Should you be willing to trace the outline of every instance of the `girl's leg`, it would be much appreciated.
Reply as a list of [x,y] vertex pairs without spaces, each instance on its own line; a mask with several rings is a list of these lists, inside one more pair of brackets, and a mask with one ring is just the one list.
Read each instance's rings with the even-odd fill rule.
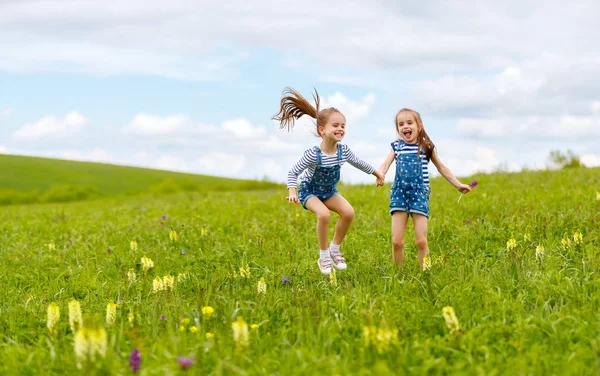
[[395,263],[400,266],[404,264],[404,240],[406,228],[408,220],[408,213],[401,211],[394,211],[392,214],[392,246],[393,252],[392,256]]
[[317,197],[313,196],[308,199],[305,204],[305,207],[316,215],[317,219],[317,233],[320,250],[328,250],[329,246],[328,241],[328,228],[330,220],[330,215],[329,210]]
[[324,202],[324,204],[328,209],[333,211],[341,215],[336,224],[335,232],[333,240],[334,244],[340,245],[344,239],[350,227],[354,217],[355,213],[353,208],[350,204],[345,198],[340,195],[335,195]]
[[426,216],[414,213],[413,216],[413,221],[415,230],[416,240],[416,244],[418,251],[418,258],[421,269],[423,266],[423,260],[425,256],[429,253],[427,236],[428,224],[428,220]]

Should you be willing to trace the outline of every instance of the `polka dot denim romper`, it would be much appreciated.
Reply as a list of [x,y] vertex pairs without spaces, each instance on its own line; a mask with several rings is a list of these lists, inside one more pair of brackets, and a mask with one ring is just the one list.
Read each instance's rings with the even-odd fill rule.
[[424,182],[422,158],[426,158],[423,150],[421,150],[421,158],[416,153],[406,154],[401,154],[400,151],[405,142],[400,140],[391,144],[396,154],[396,172],[394,182],[391,189],[390,196],[390,215],[395,211],[403,211],[412,215],[412,213],[417,213],[429,218],[429,207],[428,203],[430,196],[430,186]]
[[309,198],[314,196],[324,201],[339,193],[336,187],[337,184],[340,179],[340,174],[341,164],[343,157],[342,145],[338,143],[337,148],[338,164],[331,167],[322,167],[322,153],[319,147],[314,146],[317,156],[317,166],[309,183],[305,181],[301,183],[298,192],[298,197],[303,207],[306,209],[305,204]]

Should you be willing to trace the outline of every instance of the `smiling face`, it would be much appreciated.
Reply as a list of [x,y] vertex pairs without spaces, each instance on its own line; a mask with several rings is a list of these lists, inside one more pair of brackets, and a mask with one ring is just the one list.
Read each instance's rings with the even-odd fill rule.
[[340,142],[343,138],[345,134],[345,125],[346,119],[341,113],[337,112],[332,112],[329,116],[325,125],[323,126],[319,126],[318,129],[319,133],[323,139],[327,141],[331,141]]
[[410,111],[401,111],[396,118],[396,125],[397,131],[401,138],[407,143],[416,143],[418,139],[420,128],[415,118],[414,114]]

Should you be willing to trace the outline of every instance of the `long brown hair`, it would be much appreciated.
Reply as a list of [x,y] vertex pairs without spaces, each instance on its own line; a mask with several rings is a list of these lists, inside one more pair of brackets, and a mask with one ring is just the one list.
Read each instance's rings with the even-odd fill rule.
[[435,147],[434,143],[432,142],[424,128],[422,120],[420,115],[417,111],[407,108],[402,108],[397,114],[395,118],[395,125],[397,133],[398,131],[397,119],[401,112],[411,112],[413,115],[417,124],[418,132],[417,138],[418,144],[418,154],[420,157],[420,151],[424,149],[425,155],[427,160],[430,161],[432,157],[433,151]]
[[286,129],[291,132],[296,120],[306,114],[316,120],[316,136],[320,136],[318,129],[325,126],[329,118],[332,113],[341,113],[338,109],[331,107],[319,111],[320,103],[320,98],[316,88],[312,98],[315,100],[315,107],[295,89],[289,87],[283,90],[279,112],[272,118],[280,122],[280,129]]

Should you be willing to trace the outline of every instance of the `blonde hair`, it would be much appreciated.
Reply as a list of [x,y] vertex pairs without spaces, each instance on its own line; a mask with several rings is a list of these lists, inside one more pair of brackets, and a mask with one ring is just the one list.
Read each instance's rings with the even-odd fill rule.
[[397,121],[398,116],[403,112],[411,112],[413,115],[417,124],[417,128],[418,133],[417,137],[418,147],[418,155],[420,155],[420,151],[424,150],[427,161],[431,160],[432,155],[435,147],[434,143],[432,142],[424,128],[422,120],[420,115],[417,111],[407,108],[403,108],[395,115],[395,125],[397,133],[399,134],[398,128]]
[[280,129],[286,129],[290,132],[295,125],[295,121],[306,114],[316,120],[316,135],[320,137],[320,133],[318,131],[319,127],[324,127],[332,113],[341,113],[338,109],[331,107],[319,111],[320,103],[320,98],[316,89],[313,95],[315,102],[315,107],[296,90],[288,87],[283,91],[279,111],[272,119],[280,121]]

